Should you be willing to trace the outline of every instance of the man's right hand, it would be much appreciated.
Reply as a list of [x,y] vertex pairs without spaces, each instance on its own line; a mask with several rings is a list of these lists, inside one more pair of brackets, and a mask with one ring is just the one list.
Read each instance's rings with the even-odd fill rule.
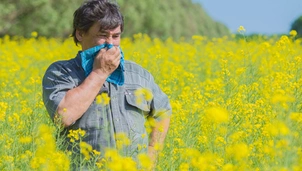
[[97,73],[98,75],[107,77],[119,66],[120,62],[121,54],[120,50],[117,46],[113,46],[112,48],[108,50],[104,48],[99,51],[101,52],[99,52],[94,60],[93,67],[93,71]]

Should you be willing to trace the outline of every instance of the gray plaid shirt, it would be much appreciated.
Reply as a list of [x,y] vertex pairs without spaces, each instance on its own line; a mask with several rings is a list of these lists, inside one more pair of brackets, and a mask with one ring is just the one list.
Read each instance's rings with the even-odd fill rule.
[[[84,141],[91,145],[94,149],[100,151],[102,155],[106,147],[116,148],[116,144],[115,133],[125,133],[131,141],[131,145],[125,147],[122,151],[123,155],[135,157],[138,153],[147,152],[148,142],[148,137],[145,126],[145,119],[147,115],[159,120],[162,113],[169,115],[172,113],[171,107],[167,96],[163,93],[155,82],[151,74],[140,66],[131,61],[125,61],[125,70],[124,74],[125,78],[125,82],[123,86],[118,86],[112,83],[106,82],[98,93],[107,92],[110,98],[110,104],[105,106],[96,103],[96,99],[94,101],[80,119],[79,119],[71,126],[65,129],[71,129],[75,130],[80,128],[86,131]],[[47,70],[44,76],[42,84],[43,86],[43,101],[52,120],[60,102],[68,90],[72,89],[78,86],[84,81],[85,77],[84,71],[81,66],[81,59],[79,53],[76,57],[70,60],[64,61],[59,61],[52,64]],[[139,88],[145,88],[150,90],[153,94],[153,99],[148,101],[144,99],[140,104],[136,103],[136,99],[134,92]]]

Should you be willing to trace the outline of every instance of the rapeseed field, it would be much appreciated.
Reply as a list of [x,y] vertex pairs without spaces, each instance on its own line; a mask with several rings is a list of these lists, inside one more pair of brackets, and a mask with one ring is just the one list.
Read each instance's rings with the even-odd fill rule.
[[[159,156],[156,169],[160,171],[175,170],[235,171],[240,170],[279,171],[302,170],[302,48],[300,40],[295,40],[295,31],[276,39],[263,37],[248,40],[244,35],[244,28],[240,28],[242,38],[227,37],[211,39],[201,36],[193,36],[191,40],[174,41],[170,39],[163,41],[159,39],[153,39],[143,34],[137,34],[130,38],[123,38],[121,45],[126,59],[134,61],[150,71],[161,88],[169,96],[173,110],[170,128],[163,149],[161,145],[156,146]],[[81,130],[72,131],[68,135],[75,144],[81,148],[82,159],[74,162],[71,158],[71,152],[62,149],[62,140],[58,133],[61,128],[54,125],[47,113],[42,102],[42,95],[41,80],[46,69],[54,61],[74,58],[80,47],[75,46],[72,39],[43,38],[34,33],[30,39],[6,36],[0,39],[0,149],[0,170],[12,170],[16,171],[33,170],[69,170],[71,165],[76,162],[85,165],[89,165],[91,170],[148,170],[151,164],[149,158],[145,155],[138,155],[138,163],[127,157],[120,156],[116,150],[111,149],[107,151],[104,158],[98,158],[99,152],[80,140],[85,135],[85,131]],[[129,145],[129,140],[123,135],[117,135],[121,145]],[[98,98],[99,103],[108,103],[108,99]],[[148,124],[152,125],[151,119]]]

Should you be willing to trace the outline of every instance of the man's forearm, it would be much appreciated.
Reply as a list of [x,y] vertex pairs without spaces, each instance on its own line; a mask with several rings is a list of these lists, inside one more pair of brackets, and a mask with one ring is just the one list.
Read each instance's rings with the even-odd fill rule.
[[87,78],[86,78],[82,84],[75,88],[68,91],[60,103],[58,107],[57,112],[61,118],[62,122],[65,127],[69,126],[82,116],[89,107],[94,100],[105,81],[107,77],[105,75],[103,76],[100,75],[95,72],[91,72]]
[[152,130],[150,137],[149,145],[148,150],[148,154],[153,163],[155,163],[157,156],[157,151],[162,149],[161,148],[163,147],[164,141],[166,137],[168,130],[170,121],[170,117],[168,117],[158,122],[156,122]]
[[155,122],[155,124],[152,130],[150,138],[149,146],[153,146],[153,147],[157,144],[163,145],[161,144],[163,144],[168,131],[170,121],[170,117],[168,117],[158,122]]

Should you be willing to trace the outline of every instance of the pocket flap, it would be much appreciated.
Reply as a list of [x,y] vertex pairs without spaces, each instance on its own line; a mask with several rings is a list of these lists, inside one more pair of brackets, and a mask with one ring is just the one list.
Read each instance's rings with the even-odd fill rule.
[[139,109],[143,111],[148,112],[150,111],[150,105],[148,101],[146,99],[142,98],[137,98],[135,95],[135,90],[137,89],[127,89],[125,92],[125,97],[128,104]]

